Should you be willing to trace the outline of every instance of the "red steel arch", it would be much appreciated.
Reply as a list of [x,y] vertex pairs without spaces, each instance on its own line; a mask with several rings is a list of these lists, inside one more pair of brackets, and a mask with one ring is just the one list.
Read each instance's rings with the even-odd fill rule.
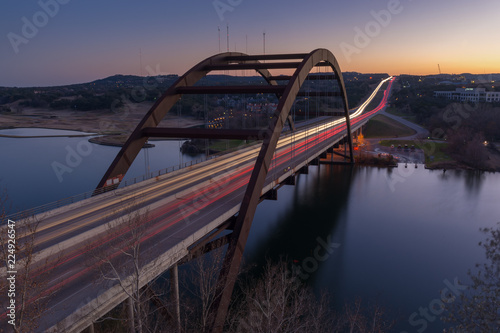
[[[199,80],[207,75],[212,71],[223,70],[254,69],[267,81],[268,85],[278,88],[276,78],[270,74],[269,69],[274,68],[296,68],[295,73],[284,88],[276,93],[280,99],[277,111],[281,115],[278,119],[284,118],[290,122],[292,130],[294,128],[289,113],[297,94],[305,79],[314,66],[319,64],[331,66],[336,75],[336,79],[341,90],[340,94],[343,100],[348,132],[350,138],[350,126],[348,112],[348,106],[343,79],[338,63],[332,53],[325,49],[317,49],[308,54],[258,55],[253,56],[237,52],[230,52],[218,54],[201,61],[182,76],[158,99],[131,134],[96,187],[95,194],[116,188],[123,177],[152,133],[157,133],[154,130],[169,111],[181,97],[183,92],[193,87]],[[261,60],[289,60],[291,59],[302,59],[302,62],[262,63]],[[274,130],[273,120],[267,132],[271,134]],[[252,88],[264,89],[265,85]],[[218,93],[216,89],[210,93]],[[257,136],[261,139],[261,133]],[[241,89],[246,87],[236,87]]]
[[[194,86],[197,82],[213,70],[209,67],[229,65],[232,62],[231,57],[238,57],[247,56],[246,54],[235,52],[229,52],[215,55],[204,60],[189,70],[182,76],[160,97],[143,118],[125,143],[98,184],[96,189],[95,194],[103,192],[105,186],[108,180],[119,179],[123,178],[149,137],[143,133],[145,128],[156,128],[161,121],[180,98],[182,94],[178,92],[179,88]],[[255,70],[271,85],[277,85],[276,81],[271,79],[271,75],[267,69],[263,68]],[[251,64],[260,62],[253,60],[242,60],[239,64]],[[107,187],[111,189],[117,188],[118,184],[114,182],[113,186]]]
[[343,79],[339,64],[334,56],[328,49],[317,49],[306,55],[290,79],[276,109],[256,162],[240,208],[219,279],[219,289],[216,295],[220,295],[216,303],[217,311],[212,330],[214,332],[222,332],[225,319],[235,281],[238,273],[247,239],[256,209],[260,199],[262,189],[283,127],[301,87],[304,83],[308,75],[315,66],[320,64],[330,66],[334,71],[341,90],[340,94],[343,101],[352,162],[352,138],[351,134],[347,98]]
[[[261,196],[261,192],[281,133],[286,121],[290,122],[290,128],[294,130],[290,115],[290,111],[300,90],[313,68],[317,66],[331,67],[335,74],[335,78],[340,88],[339,95],[343,100],[351,162],[353,162],[351,133],[348,103],[342,74],[338,62],[332,53],[326,49],[317,49],[309,53],[299,54],[255,55],[232,52],[218,54],[204,60],[195,66],[178,79],[161,97],[153,106],[134,130],[108,169],[95,190],[95,194],[118,187],[118,182],[106,187],[107,182],[122,178],[150,136],[189,137],[201,137],[205,135],[219,135],[219,137],[234,138],[239,136],[233,132],[221,130],[200,130],[197,134],[192,131],[177,129],[162,129],[157,127],[160,122],[179,99],[183,93],[232,93],[257,92],[276,93],[279,98],[278,105],[266,131],[240,131],[241,135],[261,139],[263,142],[236,218],[218,281],[217,299],[212,309],[216,313],[211,332],[222,332],[231,296],[254,215]],[[227,70],[241,70],[244,69],[254,69],[267,81],[268,86],[210,87],[196,87],[195,83],[212,71]],[[290,68],[295,69],[293,76],[285,77],[289,82],[285,85],[278,85],[276,80],[284,77],[275,77],[270,74],[269,69]],[[289,61],[295,59],[301,60],[297,62]]]

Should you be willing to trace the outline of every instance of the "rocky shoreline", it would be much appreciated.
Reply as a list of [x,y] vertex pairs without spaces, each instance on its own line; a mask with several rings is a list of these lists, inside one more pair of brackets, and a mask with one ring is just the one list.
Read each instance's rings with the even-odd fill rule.
[[[91,138],[88,141],[92,143],[100,145],[118,147],[122,147],[125,143],[128,138],[128,136],[118,135],[108,135],[104,136],[100,136]],[[144,148],[150,148],[155,147],[155,145],[149,142],[143,145]]]

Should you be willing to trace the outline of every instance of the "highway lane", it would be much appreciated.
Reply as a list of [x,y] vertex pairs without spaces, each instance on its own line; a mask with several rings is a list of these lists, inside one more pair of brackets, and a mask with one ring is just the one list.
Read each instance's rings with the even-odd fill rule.
[[[257,145],[235,153],[182,170],[177,173],[128,187],[90,199],[88,203],[76,203],[74,209],[62,210],[60,214],[50,213],[43,225],[38,245],[41,250],[77,234],[72,241],[61,248],[64,255],[50,271],[49,286],[43,294],[52,294],[51,312],[58,315],[51,316],[44,324],[46,328],[70,314],[75,308],[103,292],[102,288],[90,282],[96,280],[99,274],[88,262],[88,249],[92,247],[105,253],[107,245],[114,239],[126,237],[130,231],[125,228],[120,229],[121,233],[114,238],[106,234],[106,229],[101,229],[92,236],[82,236],[83,229],[89,233],[118,216],[119,212],[111,215],[108,211],[123,210],[127,203],[136,203],[139,197],[142,206],[150,207],[150,219],[147,233],[141,239],[144,244],[144,254],[151,249],[161,252],[173,247],[181,240],[194,233],[209,221],[214,220],[224,212],[230,216],[237,212],[253,166],[253,162],[261,145]],[[312,150],[322,151],[331,144],[333,138],[343,136],[345,127],[342,121],[331,121],[318,125],[321,129],[305,129],[281,138],[266,182],[270,184],[287,173],[293,173],[295,166],[299,165]],[[362,111],[352,115],[353,124],[367,117]],[[72,304],[67,308],[70,299]]]
[[[103,223],[103,217],[113,212],[115,216],[129,203],[139,197],[145,202],[175,193],[181,190],[204,182],[212,178],[219,173],[255,158],[261,146],[256,145],[240,152],[226,156],[222,156],[212,163],[205,163],[184,169],[182,173],[171,175],[161,176],[159,181],[154,184],[149,183],[133,186],[113,192],[114,195],[99,195],[99,202],[88,200],[69,206],[57,214],[46,214],[50,216],[41,216],[42,222],[38,229],[37,244],[37,249],[43,249],[55,244],[61,244],[61,241],[80,234],[82,230],[93,228]],[[293,135],[287,135],[278,142],[278,150],[290,144],[291,140],[300,140],[310,134],[306,128]],[[375,95],[377,90],[375,90],[368,100],[350,117],[354,119],[362,113],[364,109]],[[322,130],[328,129],[337,124],[343,123],[343,118],[323,125]],[[81,217],[78,224],[73,222]],[[46,256],[40,256],[41,260]],[[116,196],[120,197],[118,201]]]
[[[241,187],[246,183],[246,179],[245,181],[241,182],[239,187]],[[185,197],[184,200],[186,200],[189,198]],[[299,144],[296,145],[299,146]],[[199,194],[199,193],[200,192],[196,193]],[[237,202],[239,200],[238,198]],[[193,202],[195,202],[194,199]],[[193,199],[192,197],[191,200]],[[248,169],[247,171],[249,171]],[[220,183],[219,185],[221,185]]]

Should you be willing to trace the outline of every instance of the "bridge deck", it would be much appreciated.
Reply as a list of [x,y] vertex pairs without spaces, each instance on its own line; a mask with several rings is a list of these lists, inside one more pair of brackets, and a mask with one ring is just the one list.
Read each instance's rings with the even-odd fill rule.
[[[56,332],[79,332],[127,298],[127,294],[117,282],[97,283],[102,273],[96,269],[95,259],[90,258],[90,248],[102,249],[103,253],[109,253],[110,236],[109,225],[123,215],[128,206],[137,204],[147,209],[151,218],[147,229],[141,237],[141,249],[144,261],[140,284],[145,285],[185,256],[188,248],[237,213],[260,146],[257,144],[181,170],[107,193],[58,209],[42,214],[38,218],[43,219],[37,239],[38,256],[37,261],[41,266],[47,260],[57,260],[57,266],[49,273],[48,288],[41,295],[51,295],[49,314],[43,318],[40,329]],[[306,165],[346,135],[344,122],[327,120],[309,127],[299,129],[294,133],[281,136],[262,194],[272,189]],[[351,119],[352,130],[359,128],[382,107]],[[124,256],[116,251],[109,256],[115,262],[124,260]],[[124,273],[123,280],[130,282],[131,277]],[[122,233],[126,235],[130,231],[124,228]],[[386,103],[387,95],[382,104]]]

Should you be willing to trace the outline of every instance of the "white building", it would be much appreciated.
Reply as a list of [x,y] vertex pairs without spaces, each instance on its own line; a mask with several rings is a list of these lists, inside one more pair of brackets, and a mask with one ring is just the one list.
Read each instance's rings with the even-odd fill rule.
[[486,92],[486,96],[485,98],[486,102],[500,102],[500,92]]
[[500,102],[500,92],[490,92],[483,88],[458,88],[454,91],[435,91],[434,94],[435,97],[443,97],[445,98],[463,102]]

